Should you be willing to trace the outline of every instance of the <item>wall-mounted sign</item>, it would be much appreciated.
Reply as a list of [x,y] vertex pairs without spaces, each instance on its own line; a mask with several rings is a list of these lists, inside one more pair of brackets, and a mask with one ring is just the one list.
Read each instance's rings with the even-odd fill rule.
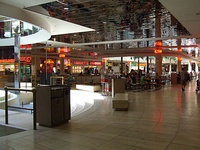
[[0,63],[14,63],[16,61],[13,59],[0,59]]
[[20,49],[31,49],[32,48],[32,44],[23,44],[25,45],[20,45]]
[[20,58],[20,62],[29,63],[31,63],[32,57],[22,56]]
[[131,65],[132,66],[136,66],[136,63],[132,62]]
[[73,64],[76,65],[88,65],[88,62],[80,61],[74,61]]
[[67,66],[71,66],[71,60],[69,59],[64,59],[64,65]]
[[98,62],[90,61],[90,63],[88,64],[96,66],[101,66],[102,64],[102,62]]
[[[20,62],[23,63],[31,63],[32,57],[22,56],[20,58]],[[13,59],[0,59],[0,63],[13,63],[16,61]]]
[[109,66],[107,67],[112,66],[113,63],[111,62],[106,62],[106,66]]

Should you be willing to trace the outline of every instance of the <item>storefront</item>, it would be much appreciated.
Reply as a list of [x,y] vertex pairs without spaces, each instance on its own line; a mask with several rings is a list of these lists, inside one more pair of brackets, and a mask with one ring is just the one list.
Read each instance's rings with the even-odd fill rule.
[[88,61],[73,61],[72,64],[72,74],[79,74],[81,73],[86,75],[99,74],[99,71],[102,66],[102,62]]

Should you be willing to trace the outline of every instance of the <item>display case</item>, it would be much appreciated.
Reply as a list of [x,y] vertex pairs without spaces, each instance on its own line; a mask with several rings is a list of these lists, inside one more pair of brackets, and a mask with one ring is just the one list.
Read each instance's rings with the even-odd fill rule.
[[39,85],[36,89],[36,109],[37,123],[42,126],[52,127],[58,125],[68,122],[71,118],[70,101],[70,87],[68,86],[54,86]]

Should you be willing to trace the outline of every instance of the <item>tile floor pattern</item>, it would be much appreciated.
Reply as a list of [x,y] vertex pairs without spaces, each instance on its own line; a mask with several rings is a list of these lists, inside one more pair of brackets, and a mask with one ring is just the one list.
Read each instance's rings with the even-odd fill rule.
[[[87,111],[72,118],[69,123],[53,128],[49,128],[38,126],[38,130],[32,130],[31,117],[30,113],[24,114],[18,114],[14,113],[10,116],[15,115],[14,120],[10,119],[10,124],[22,125],[22,127],[30,126],[30,130],[3,137],[0,137],[0,150],[200,150],[200,92],[196,93],[195,88],[196,90],[195,82],[190,82],[187,86],[185,92],[181,92],[181,85],[171,85],[156,91],[150,92],[149,91],[137,92],[128,91],[130,98],[130,106],[128,111],[116,111],[112,109],[112,99],[108,96],[103,100],[96,100],[94,105]],[[3,123],[3,116],[0,114],[0,123]]]

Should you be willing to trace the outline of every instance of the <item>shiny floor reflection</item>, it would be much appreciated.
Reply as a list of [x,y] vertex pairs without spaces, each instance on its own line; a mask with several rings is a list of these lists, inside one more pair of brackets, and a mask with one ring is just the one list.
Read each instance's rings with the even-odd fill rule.
[[[29,127],[28,131],[23,132],[0,138],[0,149],[17,150],[52,150],[122,150],[145,150],[149,149],[154,150],[200,150],[200,91],[196,94],[196,86],[194,81],[191,81],[187,86],[183,93],[181,89],[181,85],[170,85],[156,91],[144,91],[140,92],[128,91],[130,99],[129,111],[116,111],[112,109],[112,98],[106,95],[103,100],[98,98],[94,97],[94,103],[90,108],[83,112],[73,116],[70,122],[54,128],[49,128],[38,126],[36,131],[32,130],[32,118],[31,114],[24,114],[12,112],[10,116],[10,123],[13,125],[18,125],[24,127]],[[0,114],[0,123],[4,123],[3,114]],[[91,93],[86,95],[90,98]],[[83,97],[80,97],[80,102]]]

